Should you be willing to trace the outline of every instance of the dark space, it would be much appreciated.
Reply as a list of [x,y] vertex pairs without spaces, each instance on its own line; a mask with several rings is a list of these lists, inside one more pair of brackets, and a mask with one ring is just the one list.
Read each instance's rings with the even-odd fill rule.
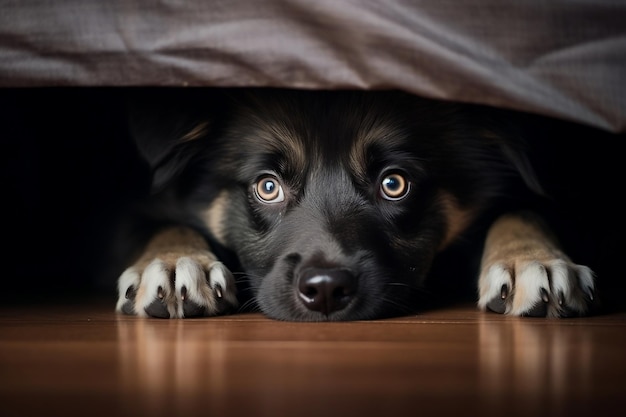
[[14,301],[52,297],[68,298],[90,292],[106,292],[114,303],[116,275],[120,272],[116,234],[117,228],[134,198],[148,191],[149,180],[127,132],[123,94],[120,90],[46,89],[0,91],[2,114],[2,174],[4,187],[3,214],[5,225],[4,265],[8,266],[3,281],[6,298]]
[[[124,267],[124,257],[129,251],[129,242],[119,240],[117,232],[135,200],[149,192],[149,172],[137,155],[127,131],[125,116],[125,97],[128,90],[121,88],[43,88],[39,89],[5,89],[0,91],[2,162],[0,166],[3,186],[2,217],[4,224],[2,258],[4,299],[9,303],[51,299],[71,300],[85,294],[109,297],[112,309],[116,299],[116,279]],[[608,310],[623,310],[626,305],[621,295],[626,288],[619,263],[626,249],[622,235],[626,233],[624,217],[622,148],[625,137],[586,126],[536,116],[516,114],[523,121],[522,130],[529,143],[533,164],[547,193],[554,199],[559,214],[552,220],[558,224],[561,238],[575,262],[589,265],[597,274],[599,295]]]

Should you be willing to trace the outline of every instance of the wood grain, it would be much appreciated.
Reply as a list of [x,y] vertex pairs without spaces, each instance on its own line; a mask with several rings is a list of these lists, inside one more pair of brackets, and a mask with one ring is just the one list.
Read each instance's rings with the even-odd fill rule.
[[387,320],[343,323],[294,323],[273,321],[256,314],[189,320],[142,319],[116,315],[110,303],[88,302],[78,305],[5,306],[0,312],[0,416],[373,416],[377,415],[534,416],[622,415],[626,406],[626,312],[578,319],[508,318],[475,310],[472,305]]

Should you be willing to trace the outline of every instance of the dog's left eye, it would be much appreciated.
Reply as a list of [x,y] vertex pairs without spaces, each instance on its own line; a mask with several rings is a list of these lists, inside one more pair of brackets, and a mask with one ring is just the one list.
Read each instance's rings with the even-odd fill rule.
[[409,193],[410,189],[410,182],[402,174],[395,172],[387,174],[383,177],[380,186],[381,196],[387,200],[396,201],[404,198]]
[[265,203],[278,203],[284,201],[285,198],[283,189],[279,182],[275,177],[271,176],[267,176],[262,178],[255,183],[254,190],[255,194],[258,199]]

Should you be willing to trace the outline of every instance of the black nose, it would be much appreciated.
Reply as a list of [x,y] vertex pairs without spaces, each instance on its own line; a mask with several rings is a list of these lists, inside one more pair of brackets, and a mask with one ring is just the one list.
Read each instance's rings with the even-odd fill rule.
[[305,306],[312,311],[318,311],[326,315],[345,308],[356,293],[357,287],[357,280],[355,276],[347,270],[338,269],[311,268],[306,270],[301,274],[298,284],[299,296]]

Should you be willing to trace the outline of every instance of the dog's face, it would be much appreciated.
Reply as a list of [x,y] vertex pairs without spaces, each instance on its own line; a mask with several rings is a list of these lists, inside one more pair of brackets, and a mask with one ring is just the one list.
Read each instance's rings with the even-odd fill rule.
[[191,164],[204,164],[200,181],[195,178],[187,199],[196,202],[196,213],[216,240],[236,254],[245,272],[259,309],[273,318],[289,320],[348,320],[374,318],[405,308],[409,293],[422,283],[436,254],[451,243],[502,190],[504,177],[514,172],[505,155],[514,153],[505,141],[456,106],[436,103],[397,93],[302,92],[280,93],[266,91],[253,95],[235,94],[223,123],[208,132],[201,153],[206,157],[192,158]]

